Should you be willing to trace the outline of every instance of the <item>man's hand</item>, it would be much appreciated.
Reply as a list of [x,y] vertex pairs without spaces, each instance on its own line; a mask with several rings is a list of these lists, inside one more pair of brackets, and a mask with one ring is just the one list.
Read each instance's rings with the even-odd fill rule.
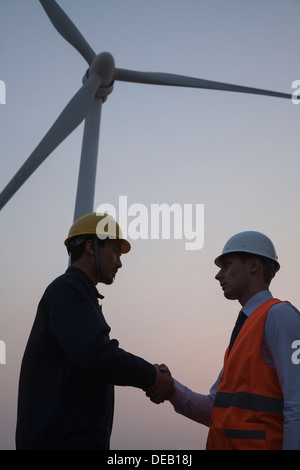
[[154,384],[150,388],[146,390],[146,396],[150,398],[151,401],[157,404],[164,402],[166,400],[168,400],[175,391],[173,382],[170,371],[164,364],[158,365],[159,364],[154,364],[156,368],[156,378]]
[[168,373],[170,377],[172,377],[171,373],[168,367],[164,364],[161,364],[158,366],[160,371],[163,372],[164,372]]

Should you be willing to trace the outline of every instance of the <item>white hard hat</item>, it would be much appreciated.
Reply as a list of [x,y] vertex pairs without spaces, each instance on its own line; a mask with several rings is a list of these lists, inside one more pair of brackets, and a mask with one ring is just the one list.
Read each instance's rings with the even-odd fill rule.
[[262,233],[255,231],[246,231],[237,234],[231,237],[226,243],[220,256],[215,259],[215,264],[220,267],[221,263],[221,257],[229,253],[240,252],[248,253],[258,255],[272,260],[275,262],[276,270],[277,272],[280,268],[278,261],[278,257],[276,253],[275,248],[271,240],[267,236]]

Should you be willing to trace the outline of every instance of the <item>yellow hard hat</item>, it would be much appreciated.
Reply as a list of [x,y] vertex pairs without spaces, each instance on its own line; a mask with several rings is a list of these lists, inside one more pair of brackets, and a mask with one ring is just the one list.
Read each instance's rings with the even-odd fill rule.
[[121,248],[121,252],[124,254],[129,252],[131,248],[130,243],[125,239],[123,237],[122,231],[118,223],[108,214],[88,213],[75,220],[69,231],[68,236],[64,243],[70,252],[70,241],[76,238],[79,243],[75,243],[75,246],[84,241],[86,235],[92,235],[96,236],[100,239],[118,239],[122,241]]

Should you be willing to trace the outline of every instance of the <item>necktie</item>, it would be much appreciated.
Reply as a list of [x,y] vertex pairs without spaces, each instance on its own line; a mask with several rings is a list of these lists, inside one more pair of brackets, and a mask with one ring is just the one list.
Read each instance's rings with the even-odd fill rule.
[[246,314],[244,312],[240,311],[235,325],[233,329],[230,341],[228,354],[228,356],[236,339],[243,325],[247,318]]

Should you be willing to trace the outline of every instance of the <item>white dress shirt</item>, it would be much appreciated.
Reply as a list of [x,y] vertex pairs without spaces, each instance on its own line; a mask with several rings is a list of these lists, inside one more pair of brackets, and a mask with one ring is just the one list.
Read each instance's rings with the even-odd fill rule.
[[[285,302],[271,306],[265,323],[262,346],[262,357],[269,366],[276,370],[284,398],[284,426],[283,449],[295,449],[300,450],[300,312],[292,305]],[[194,392],[174,379],[175,393],[170,400],[176,412],[209,427],[213,405],[222,371],[212,387],[208,395],[204,395]],[[265,290],[258,293],[248,300],[242,310],[249,317],[256,308],[267,300],[273,298],[269,290]]]

